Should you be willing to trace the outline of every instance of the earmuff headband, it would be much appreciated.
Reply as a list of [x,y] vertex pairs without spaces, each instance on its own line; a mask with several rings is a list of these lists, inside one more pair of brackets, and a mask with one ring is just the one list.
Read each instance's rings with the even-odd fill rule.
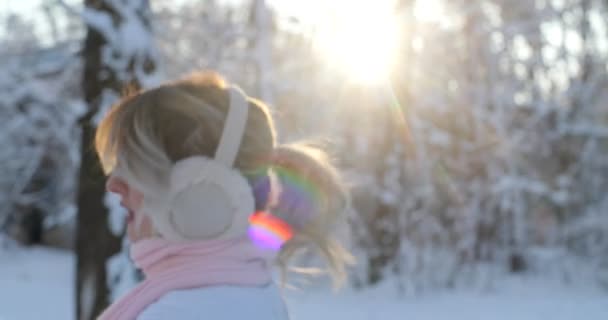
[[248,116],[248,105],[244,93],[238,87],[232,86],[229,89],[229,99],[230,99],[228,112],[221,137],[215,155],[215,160],[220,162],[230,168],[233,166],[235,160],[240,147],[245,129]]

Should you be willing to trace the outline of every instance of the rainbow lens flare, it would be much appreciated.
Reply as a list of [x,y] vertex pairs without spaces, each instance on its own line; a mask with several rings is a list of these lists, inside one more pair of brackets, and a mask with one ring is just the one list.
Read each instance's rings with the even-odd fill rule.
[[262,247],[277,250],[294,235],[292,229],[287,223],[267,212],[259,211],[250,216],[249,220],[250,224],[248,232],[249,236],[254,243]]

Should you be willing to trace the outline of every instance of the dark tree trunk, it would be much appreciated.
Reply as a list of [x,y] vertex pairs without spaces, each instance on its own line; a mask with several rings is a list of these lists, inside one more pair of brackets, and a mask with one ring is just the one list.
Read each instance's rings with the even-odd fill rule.
[[109,289],[107,285],[106,262],[108,258],[120,251],[120,238],[112,234],[108,226],[108,214],[103,202],[105,192],[104,187],[104,176],[97,163],[97,158],[91,147],[91,143],[95,130],[89,118],[85,117],[82,123],[81,163],[77,204],[78,208],[76,241],[75,245],[77,258],[76,293],[77,297],[76,310],[78,319],[85,320],[94,319],[108,304]]
[[381,203],[376,210],[373,217],[375,221],[371,222],[368,230],[374,243],[374,248],[373,253],[369,253],[367,283],[373,285],[379,283],[383,278],[384,271],[389,265],[394,263],[398,253],[400,245],[400,235],[398,230],[388,230],[382,226],[386,224],[378,221],[390,221],[389,224],[392,225],[397,222],[397,213],[395,208]]
[[[81,136],[81,165],[79,173],[79,185],[77,201],[78,208],[76,237],[75,242],[76,256],[76,318],[80,320],[95,319],[110,302],[109,297],[108,277],[106,266],[108,259],[120,251],[122,237],[112,233],[108,223],[108,211],[104,204],[105,190],[105,178],[93,146],[96,125],[93,120],[101,107],[103,93],[108,91],[118,95],[125,86],[140,86],[134,70],[138,69],[138,74],[149,74],[155,71],[154,59],[145,53],[138,53],[138,56],[127,57],[120,50],[121,43],[108,43],[108,39],[89,24],[83,50],[84,68],[82,83],[84,98],[88,106],[88,111],[80,120]],[[84,0],[86,7],[111,17],[114,27],[121,26],[123,16],[104,0]],[[111,45],[113,58],[127,58],[126,70],[115,70],[104,62],[102,52],[107,45]],[[147,1],[141,1],[136,13],[140,23],[149,28],[148,16],[149,6]],[[116,5],[125,4],[131,0],[115,1]]]
[[[108,213],[103,201],[105,195],[104,184],[104,177],[92,144],[96,129],[91,118],[98,112],[100,98],[103,90],[111,87],[115,88],[120,85],[111,79],[101,80],[99,74],[104,68],[101,53],[102,48],[106,43],[104,37],[89,26],[83,51],[84,59],[83,90],[85,100],[89,108],[85,116],[80,120],[81,134],[81,165],[79,175],[79,187],[77,201],[78,211],[75,250],[76,248],[76,319],[85,320],[94,319],[109,303],[109,290],[105,265],[108,258],[120,251],[120,239],[112,234],[108,226]],[[102,1],[86,0],[84,5],[102,10]]]

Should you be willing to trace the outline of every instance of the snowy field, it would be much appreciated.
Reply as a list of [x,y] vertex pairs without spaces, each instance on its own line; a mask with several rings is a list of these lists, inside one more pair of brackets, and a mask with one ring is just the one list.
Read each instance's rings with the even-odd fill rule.
[[[366,320],[377,319],[388,320],[423,319],[443,320],[471,320],[480,319],[513,320],[539,320],[543,319],[560,320],[586,319],[591,320],[608,320],[608,294],[597,289],[567,288],[561,285],[516,279],[506,279],[500,288],[491,293],[457,292],[447,292],[427,295],[415,298],[398,297],[394,292],[385,288],[370,290],[357,294],[348,290],[335,294],[328,291],[300,292],[289,293],[287,299],[293,320],[318,319],[331,319]],[[72,286],[73,256],[68,252],[38,248],[28,250],[5,252],[0,253],[0,320],[74,319],[71,304],[72,298]]]

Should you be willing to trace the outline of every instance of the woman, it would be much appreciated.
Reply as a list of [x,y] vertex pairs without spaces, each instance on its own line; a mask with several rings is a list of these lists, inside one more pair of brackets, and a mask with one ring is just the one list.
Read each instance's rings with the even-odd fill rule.
[[155,319],[288,319],[283,301],[271,278],[271,267],[275,262],[285,270],[288,258],[301,248],[313,246],[325,257],[336,280],[343,279],[345,264],[352,258],[332,237],[332,228],[344,212],[347,197],[336,172],[321,151],[304,144],[278,144],[274,126],[267,107],[261,102],[248,97],[238,88],[231,86],[217,74],[207,72],[195,74],[184,79],[126,97],[111,110],[100,123],[96,136],[96,148],[104,169],[109,175],[106,189],[120,195],[122,205],[128,210],[127,231],[131,244],[131,257],[145,275],[144,281],[102,313],[100,319],[150,320]]

